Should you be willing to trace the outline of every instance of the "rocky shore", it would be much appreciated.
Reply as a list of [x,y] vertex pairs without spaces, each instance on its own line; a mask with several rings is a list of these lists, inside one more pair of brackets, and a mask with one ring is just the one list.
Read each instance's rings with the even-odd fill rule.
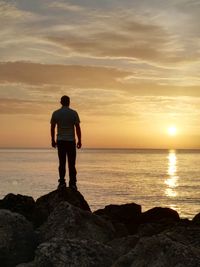
[[92,213],[88,204],[80,192],[71,190],[70,188],[65,188],[61,190],[56,190],[35,200],[29,196],[8,194],[4,199],[0,200],[0,267],[7,267],[121,267],[196,267],[200,266],[200,213],[195,216],[192,220],[181,219],[176,211],[165,207],[156,207],[145,212],[142,212],[142,207],[136,203],[131,203],[120,205],[109,205]]

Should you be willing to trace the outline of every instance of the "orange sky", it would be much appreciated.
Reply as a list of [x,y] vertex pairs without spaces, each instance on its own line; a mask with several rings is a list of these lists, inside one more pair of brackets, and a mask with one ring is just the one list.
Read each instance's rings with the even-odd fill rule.
[[[0,147],[50,147],[49,123],[52,111],[59,108],[60,97],[64,94],[71,96],[71,107],[77,110],[80,116],[83,135],[83,147],[169,148],[200,148],[200,128],[199,124],[200,112],[200,78],[199,74],[200,64],[199,22],[200,8],[200,2],[193,0],[151,0],[137,1],[127,0],[121,1],[117,0],[103,1],[92,0],[82,1],[62,1],[16,0],[17,1],[0,1],[0,23],[1,27],[0,60],[0,118],[1,124]],[[172,125],[177,126],[177,136],[169,136],[167,129]]]

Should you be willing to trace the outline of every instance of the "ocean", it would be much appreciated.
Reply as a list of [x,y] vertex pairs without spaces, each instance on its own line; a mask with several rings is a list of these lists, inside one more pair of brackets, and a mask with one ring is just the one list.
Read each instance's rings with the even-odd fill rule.
[[[77,170],[78,188],[85,198],[93,211],[110,204],[123,204],[133,202],[142,205],[142,212],[157,206],[168,207],[176,210],[182,218],[193,218],[200,210],[200,150],[158,150],[124,149],[82,149],[77,151]],[[57,151],[53,149],[0,149],[0,199],[9,193],[28,195],[32,196],[36,199],[41,196],[57,188],[58,174],[57,170],[58,166]]]

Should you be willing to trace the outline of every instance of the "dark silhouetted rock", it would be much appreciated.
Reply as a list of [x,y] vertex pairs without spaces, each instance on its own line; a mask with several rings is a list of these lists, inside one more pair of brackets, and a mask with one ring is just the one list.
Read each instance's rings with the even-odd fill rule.
[[155,207],[143,213],[142,214],[140,220],[141,223],[150,223],[161,222],[165,223],[172,222],[178,222],[180,219],[179,214],[174,210],[169,208]]
[[[26,263],[23,263],[16,266],[17,267],[37,267],[34,262],[30,262]],[[43,265],[43,267],[45,266],[47,265]]]
[[133,249],[127,254],[123,256],[114,263],[111,267],[131,267],[135,266],[140,267],[179,267],[177,266],[184,267],[195,267],[200,266],[200,249],[195,247],[186,245],[175,241],[163,234],[159,235],[140,239],[134,249]]
[[190,224],[186,225],[182,224],[178,224],[173,227],[172,228],[165,231],[162,233],[164,234],[173,240],[184,244],[189,246],[189,245],[193,246],[197,248],[200,248],[200,230],[199,226]]
[[196,224],[200,225],[200,213],[199,213],[193,218],[192,222]]
[[30,261],[34,255],[34,251],[36,244],[35,236],[33,230],[32,224],[25,219],[25,217],[17,213],[14,213],[8,210],[3,210],[3,208],[0,212],[0,266],[5,267],[13,267],[17,264],[23,262]]
[[38,230],[41,242],[49,240],[54,237],[64,238],[67,239],[71,238],[86,239],[93,239],[100,242],[106,242],[114,238],[115,233],[112,224],[95,215],[90,212],[80,209],[66,202],[61,202],[54,210],[50,215],[47,220]]
[[144,223],[139,226],[137,234],[141,237],[150,236],[158,234],[168,229],[169,229],[174,226],[174,222],[166,221],[162,221],[160,224],[159,222],[153,223]]
[[29,220],[31,220],[33,211],[35,206],[35,202],[33,198],[29,196],[26,196],[18,194],[16,195],[11,193],[7,195],[0,201],[0,209],[7,209],[13,212],[16,212],[23,215],[24,216]]
[[18,267],[31,267],[29,266],[36,267],[62,267],[66,266],[77,267],[110,267],[116,258],[114,251],[108,246],[102,244],[93,240],[80,240],[72,239],[64,240],[55,238],[47,242],[40,245],[37,250],[34,262],[28,264],[18,265]]
[[59,206],[61,202],[66,201],[71,204],[84,210],[89,211],[90,211],[90,208],[88,204],[80,192],[73,190],[69,188],[65,188],[61,190],[56,190],[51,192],[48,194],[41,197],[36,200],[35,209],[33,216],[33,221],[35,226],[39,226],[46,221],[51,212],[55,209],[54,208]]
[[120,223],[126,226],[126,228],[130,234],[135,233],[137,230],[138,225],[138,221],[141,215],[141,206],[137,204],[133,203],[128,203],[130,204],[116,205],[109,205],[102,209],[95,211],[94,214],[104,217],[105,219],[110,221],[117,227],[118,224]]
[[115,252],[118,256],[119,257],[125,254],[126,254],[135,247],[140,238],[138,235],[131,235],[129,236],[124,237],[120,238],[117,238],[107,243],[107,245],[111,246]]
[[[180,219],[179,214],[175,211],[169,208],[164,208],[156,207],[141,214],[141,206],[134,203],[119,205],[110,205],[105,207],[92,213],[88,204],[80,193],[69,188],[65,188],[61,190],[56,190],[46,195],[41,197],[35,202],[32,197],[10,194],[0,201],[0,267],[68,267],[134,267],[196,267],[200,266],[200,214],[197,214],[192,221],[185,219]],[[32,224],[26,218],[34,223],[35,226],[39,226],[34,233]]]

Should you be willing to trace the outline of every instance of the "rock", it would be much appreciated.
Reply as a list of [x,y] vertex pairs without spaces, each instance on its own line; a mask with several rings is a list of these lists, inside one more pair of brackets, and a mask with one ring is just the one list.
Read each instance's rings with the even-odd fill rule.
[[108,245],[113,248],[113,249],[118,256],[119,257],[125,254],[126,254],[135,247],[140,238],[138,235],[132,235],[124,237],[121,238],[117,238],[107,243],[107,245]]
[[135,233],[137,230],[138,225],[138,221],[141,215],[141,206],[137,204],[133,203],[128,203],[130,204],[116,205],[109,205],[102,209],[95,211],[94,214],[101,216],[110,221],[115,225],[119,224],[120,223],[125,225],[127,230],[128,230],[128,233]]
[[180,219],[178,213],[175,211],[171,209],[167,208],[161,208],[158,207],[151,209],[143,213],[142,214],[140,218],[140,225],[139,225],[137,234],[141,237],[150,236],[156,235],[161,233],[174,227],[174,226],[179,223],[186,224],[189,222]]
[[35,226],[37,227],[39,226],[46,221],[51,212],[55,209],[54,208],[59,206],[61,202],[66,201],[71,204],[84,210],[89,211],[90,211],[90,208],[88,204],[83,197],[80,192],[73,190],[69,188],[65,188],[61,190],[56,190],[47,194],[41,197],[36,200],[35,209],[33,215],[33,221]]
[[13,213],[8,210],[3,210],[3,208],[0,212],[0,266],[9,267],[15,266],[19,263],[29,261],[33,258],[34,254],[34,250],[36,246],[36,241],[33,229],[32,224],[25,219],[25,217],[17,213]]
[[34,261],[34,262],[27,264],[20,265],[17,267],[62,267],[67,266],[80,267],[110,267],[116,258],[114,251],[108,246],[102,244],[93,240],[91,240],[61,239],[54,238],[48,242],[42,244],[38,247]]
[[143,213],[142,214],[140,218],[140,223],[153,223],[157,222],[161,223],[161,222],[165,223],[176,222],[180,221],[180,218],[178,213],[174,210],[169,208],[155,207]]
[[174,223],[172,222],[167,222],[169,221],[163,222],[162,220],[162,223],[157,222],[155,223],[144,223],[139,226],[137,234],[141,237],[150,236],[158,234],[168,229],[169,229],[174,226]]
[[30,262],[26,263],[23,263],[16,266],[17,267],[37,267],[34,262]]
[[114,263],[111,267],[147,267],[145,266],[152,267],[179,267],[177,266],[184,267],[195,267],[200,266],[200,249],[195,247],[186,245],[175,241],[163,234],[161,234],[156,236],[145,238],[140,239],[134,249],[127,254],[123,256]]
[[35,202],[33,198],[29,196],[26,196],[18,194],[16,195],[11,193],[7,195],[0,201],[0,209],[7,209],[13,212],[16,212],[23,215],[24,216],[29,220],[31,220],[33,211],[35,206]]
[[200,230],[199,226],[194,225],[190,224],[182,225],[183,224],[179,224],[174,227],[163,232],[165,235],[173,240],[184,244],[189,246],[191,245],[197,248],[200,248]]
[[199,213],[193,218],[192,222],[196,224],[200,225],[200,213]]
[[70,204],[66,202],[61,202],[54,210],[50,215],[47,220],[38,230],[41,242],[47,241],[54,237],[58,237],[68,239],[74,238],[83,239],[92,239],[101,242],[106,242],[114,238],[115,233],[112,224],[93,214],[91,212],[85,211]]

